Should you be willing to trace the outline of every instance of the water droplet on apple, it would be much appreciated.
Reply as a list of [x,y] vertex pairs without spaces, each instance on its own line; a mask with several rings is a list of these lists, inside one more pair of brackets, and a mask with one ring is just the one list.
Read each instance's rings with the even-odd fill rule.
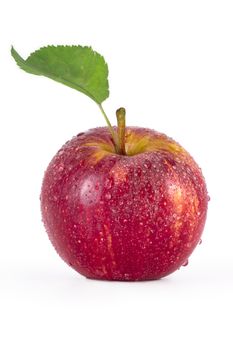
[[200,239],[199,244],[199,245],[202,244],[202,239]]
[[58,168],[59,173],[60,172],[64,170],[64,166],[62,165],[61,164]]
[[181,265],[184,267],[188,265],[189,263],[188,259]]
[[108,178],[105,183],[105,187],[108,189],[111,189],[113,185],[113,179]]
[[105,198],[108,200],[110,200],[112,196],[111,195],[109,192],[105,194]]
[[144,167],[148,169],[152,168],[151,167],[151,162],[150,161],[146,159],[144,163]]
[[125,279],[128,280],[129,280],[130,276],[129,274],[125,273],[124,276]]
[[142,169],[138,167],[136,170],[136,176],[139,176],[140,178],[142,171],[140,170]]

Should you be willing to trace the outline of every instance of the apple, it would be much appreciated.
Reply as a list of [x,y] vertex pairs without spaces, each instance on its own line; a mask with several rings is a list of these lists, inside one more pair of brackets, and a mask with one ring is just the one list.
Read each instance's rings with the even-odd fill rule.
[[63,146],[52,160],[45,173],[42,187],[41,198],[42,217],[50,239],[59,255],[72,267],[81,274],[89,278],[109,280],[131,281],[159,279],[173,272],[186,264],[188,258],[200,240],[206,219],[208,198],[205,182],[200,169],[187,151],[169,137],[150,129],[129,126],[125,130],[125,154],[117,154],[108,128],[103,127],[93,129],[79,134]]
[[136,127],[125,127],[125,108],[120,108],[116,111],[117,127],[113,127],[104,110],[102,103],[109,96],[108,67],[103,57],[89,46],[69,46],[60,45],[43,47],[30,54],[25,61],[12,46],[11,53],[18,66],[27,73],[44,76],[83,93],[98,105],[108,127],[96,128],[80,133],[64,145],[54,157],[46,170],[42,186],[41,197],[42,218],[49,237],[59,255],[72,267],[87,278],[126,281],[152,280],[161,278],[186,265],[189,257],[201,239],[207,213],[208,196],[205,181],[200,169],[188,152],[172,139],[151,129]]

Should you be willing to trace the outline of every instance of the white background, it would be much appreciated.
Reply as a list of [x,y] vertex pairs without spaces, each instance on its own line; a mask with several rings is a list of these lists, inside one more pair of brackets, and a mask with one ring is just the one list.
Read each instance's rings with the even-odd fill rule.
[[[5,350],[78,349],[82,350],[129,349],[233,349],[233,265],[232,184],[233,168],[232,164],[233,68],[233,1],[187,1],[110,1],[8,0],[0,4],[0,150],[1,154],[0,189],[0,349]],[[80,93],[45,78],[29,75],[18,69],[9,54],[12,43],[25,59],[35,49],[48,44],[86,44],[103,54],[109,65],[110,98],[103,104],[113,124],[115,109],[121,106],[127,107],[127,125],[147,126],[167,134],[179,142],[192,154],[203,170],[211,199],[202,245],[198,246],[191,258],[188,266],[159,281],[132,283],[104,282],[87,280],[68,267],[56,254],[48,239],[41,222],[39,200],[40,188],[44,170],[52,157],[63,143],[79,132],[95,126],[105,125],[101,114],[93,102]]]

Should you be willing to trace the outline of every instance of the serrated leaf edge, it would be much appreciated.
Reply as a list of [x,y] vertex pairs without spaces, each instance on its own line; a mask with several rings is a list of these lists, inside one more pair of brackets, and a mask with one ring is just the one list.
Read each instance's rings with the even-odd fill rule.
[[[59,79],[50,74],[44,75],[39,72],[33,65],[31,65],[27,62],[30,57],[37,53],[42,49],[51,48],[71,47],[76,48],[78,47],[91,49],[95,55],[99,55],[103,60],[105,67],[106,65],[107,71],[107,79],[108,77],[108,66],[103,56],[98,53],[97,51],[93,50],[91,46],[71,45],[48,45],[40,48],[36,50],[29,55],[26,60],[23,59],[14,48],[12,45],[11,50],[11,54],[14,59],[19,67],[21,69],[29,73],[37,75],[44,76],[60,83],[67,85],[75,89],[80,91],[89,97],[100,106],[101,102],[96,100],[93,95],[88,92],[83,86],[72,83],[63,78]],[[32,71],[33,72],[28,71],[27,68],[31,69]],[[109,87],[108,90],[108,94],[107,98],[109,95]]]

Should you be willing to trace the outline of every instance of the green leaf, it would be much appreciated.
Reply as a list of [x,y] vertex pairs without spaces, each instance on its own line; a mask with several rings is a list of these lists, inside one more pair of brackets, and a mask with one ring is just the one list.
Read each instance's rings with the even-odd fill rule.
[[108,77],[108,67],[103,57],[98,53],[94,51],[91,47],[73,46],[46,46],[34,52],[25,60],[19,55],[12,46],[11,53],[20,68],[29,73],[37,75],[42,75],[75,89],[87,95],[97,103],[100,104],[109,96]]

